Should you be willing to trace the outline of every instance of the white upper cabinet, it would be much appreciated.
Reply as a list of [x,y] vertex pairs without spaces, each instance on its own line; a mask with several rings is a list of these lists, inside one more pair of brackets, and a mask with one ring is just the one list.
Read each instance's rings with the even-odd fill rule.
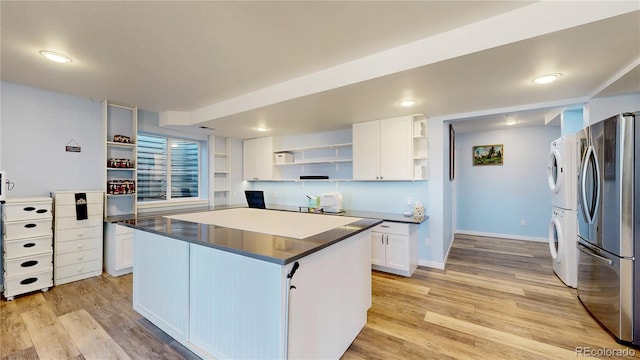
[[413,115],[401,117],[353,124],[353,180],[413,180]]
[[374,180],[379,179],[380,169],[380,130],[379,121],[373,121],[369,122],[353,124],[353,179],[360,180]]
[[244,140],[243,145],[243,176],[244,180],[273,180],[273,143],[271,137],[265,137],[254,139]]

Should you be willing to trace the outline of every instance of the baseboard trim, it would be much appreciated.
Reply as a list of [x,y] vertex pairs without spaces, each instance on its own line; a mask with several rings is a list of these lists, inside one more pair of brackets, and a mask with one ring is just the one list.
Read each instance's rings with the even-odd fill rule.
[[543,237],[538,237],[518,235],[509,234],[491,233],[474,231],[462,230],[456,230],[456,234],[480,236],[499,238],[518,240],[540,242],[548,242],[548,239]]
[[443,262],[439,262],[423,260],[419,260],[419,265],[421,266],[443,270],[445,269],[445,263]]

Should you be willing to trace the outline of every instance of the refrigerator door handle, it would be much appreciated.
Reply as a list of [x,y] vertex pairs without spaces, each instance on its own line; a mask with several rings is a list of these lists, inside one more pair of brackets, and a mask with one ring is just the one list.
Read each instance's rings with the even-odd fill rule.
[[610,266],[614,265],[612,260],[599,255],[595,253],[584,245],[577,243],[578,250],[579,250],[583,253],[605,263]]
[[[598,205],[600,197],[600,171],[595,151],[593,146],[589,146],[586,150],[583,165],[582,163],[580,189],[581,193],[583,214],[590,225],[593,224],[595,220],[598,208]],[[590,206],[588,202],[586,191],[586,184],[587,180],[586,177],[590,162],[593,167],[593,192],[590,194],[593,201]]]

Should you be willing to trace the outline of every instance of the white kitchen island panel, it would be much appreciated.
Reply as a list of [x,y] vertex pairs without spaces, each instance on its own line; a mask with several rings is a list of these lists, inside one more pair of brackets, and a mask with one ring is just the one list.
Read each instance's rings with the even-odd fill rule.
[[191,297],[190,310],[190,343],[219,359],[283,359],[285,288],[285,267],[275,264],[207,247],[191,244],[191,257],[190,290]]
[[134,260],[137,270],[133,279],[133,308],[138,312],[172,337],[181,342],[186,341],[188,337],[189,315],[189,243],[142,231],[136,230],[134,245]]

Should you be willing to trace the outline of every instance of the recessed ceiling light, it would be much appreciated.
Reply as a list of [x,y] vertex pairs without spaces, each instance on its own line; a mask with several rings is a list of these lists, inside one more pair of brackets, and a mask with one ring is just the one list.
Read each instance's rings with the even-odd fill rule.
[[417,104],[417,101],[413,99],[405,99],[407,100],[403,100],[398,104],[403,107],[411,107]]
[[531,81],[537,84],[547,84],[552,82],[562,77],[562,73],[551,73],[553,74],[549,74],[541,75],[536,77]]
[[256,130],[260,132],[266,132],[267,130],[267,128],[261,127],[257,127]]
[[504,123],[509,126],[514,125],[516,124],[516,120],[512,118],[507,118],[506,122]]
[[46,58],[52,61],[59,63],[68,63],[72,61],[72,59],[66,55],[50,51],[42,50],[44,51],[40,51],[40,54]]

